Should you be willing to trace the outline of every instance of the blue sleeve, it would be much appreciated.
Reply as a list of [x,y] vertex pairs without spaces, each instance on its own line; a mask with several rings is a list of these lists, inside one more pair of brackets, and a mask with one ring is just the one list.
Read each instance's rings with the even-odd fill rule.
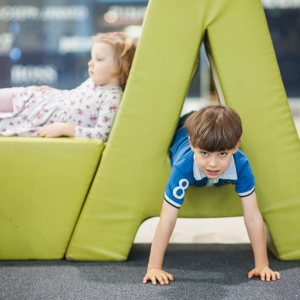
[[164,197],[165,201],[166,201],[171,205],[179,209],[182,204],[184,200],[185,193],[190,184],[190,183],[187,177],[175,166],[172,169],[169,179],[166,186]]
[[236,185],[235,190],[239,195],[241,197],[246,197],[252,194],[255,190],[255,179],[253,174],[251,168],[250,164],[248,160],[245,160],[241,168],[238,173],[238,180]]

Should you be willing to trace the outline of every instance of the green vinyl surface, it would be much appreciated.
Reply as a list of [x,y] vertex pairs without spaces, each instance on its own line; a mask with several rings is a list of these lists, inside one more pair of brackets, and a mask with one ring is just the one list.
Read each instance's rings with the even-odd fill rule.
[[0,259],[4,260],[39,259],[59,259],[63,258],[76,222],[97,168],[104,145],[102,141],[66,138],[46,139],[42,138],[0,137],[0,235]]
[[[236,110],[241,116],[244,130],[241,149],[249,158],[256,181],[256,190],[259,207],[270,232],[270,249],[281,259],[300,259],[300,224],[299,220],[300,206],[300,144],[289,107],[264,13],[260,0],[171,0],[150,0],[139,44],[120,108],[101,163],[72,237],[66,256],[69,260],[125,260],[140,224],[147,218],[160,215],[165,187],[170,172],[169,149],[189,86],[194,65],[203,39],[209,46],[218,81],[226,104]],[[221,217],[242,215],[240,200],[234,190],[234,186],[221,187],[189,188],[178,217]]]

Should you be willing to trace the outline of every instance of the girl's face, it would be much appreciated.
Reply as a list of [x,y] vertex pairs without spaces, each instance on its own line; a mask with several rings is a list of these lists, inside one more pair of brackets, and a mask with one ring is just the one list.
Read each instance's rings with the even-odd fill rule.
[[105,87],[120,86],[118,78],[111,76],[114,72],[115,68],[114,51],[113,47],[110,44],[102,42],[96,42],[93,47],[91,53],[91,59],[88,64],[89,68],[89,74],[94,83],[101,86]]

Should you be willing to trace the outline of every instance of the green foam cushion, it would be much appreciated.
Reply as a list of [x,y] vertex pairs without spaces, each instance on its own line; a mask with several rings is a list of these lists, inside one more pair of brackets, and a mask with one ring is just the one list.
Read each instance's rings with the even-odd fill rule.
[[[203,39],[209,44],[222,91],[227,105],[233,107],[241,116],[243,123],[242,151],[249,157],[256,180],[256,188],[260,210],[270,230],[278,257],[285,259],[300,259],[300,223],[298,219],[300,211],[300,146],[282,82],[261,2],[257,0],[246,1],[230,0],[172,1],[171,7],[169,1],[152,0],[149,4],[142,34],[118,115],[93,185],[72,237],[67,253],[67,258],[76,260],[119,260],[126,259],[138,228],[142,221],[150,217],[159,215],[163,200],[164,189],[170,173],[169,149],[190,82],[193,68]],[[234,190],[234,186],[200,188],[190,187],[187,192],[185,201],[179,212],[179,217],[217,217],[242,215],[240,200]]]
[[66,138],[50,139],[38,138],[0,137],[0,164],[1,168],[0,177],[1,186],[0,191],[0,259],[59,259],[63,257],[75,224],[99,163],[100,156],[104,146],[102,141]]

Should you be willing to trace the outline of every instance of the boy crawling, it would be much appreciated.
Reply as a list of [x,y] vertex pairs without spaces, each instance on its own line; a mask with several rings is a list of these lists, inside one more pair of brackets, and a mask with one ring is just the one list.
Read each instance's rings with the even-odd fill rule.
[[164,254],[176,222],[178,211],[183,202],[186,190],[191,184],[198,187],[213,186],[220,187],[225,184],[235,184],[235,190],[241,198],[245,223],[254,253],[255,268],[248,273],[248,278],[259,275],[262,281],[267,281],[280,279],[280,274],[271,270],[268,262],[263,220],[258,208],[255,191],[255,182],[248,159],[239,149],[241,143],[242,125],[239,115],[231,108],[220,105],[205,107],[189,116],[183,127],[179,128],[170,151],[170,157],[172,169],[165,191],[163,206],[151,249],[147,273],[143,280],[144,284],[150,279],[154,285],[158,282],[162,285],[168,284],[169,280],[173,281],[173,276],[162,269]]

